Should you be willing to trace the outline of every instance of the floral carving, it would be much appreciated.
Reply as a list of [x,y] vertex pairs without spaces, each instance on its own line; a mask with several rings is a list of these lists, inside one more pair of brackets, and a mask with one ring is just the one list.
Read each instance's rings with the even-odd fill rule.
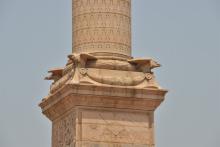
[[76,114],[72,113],[54,122],[53,123],[53,139],[55,147],[74,147],[75,128],[75,115]]

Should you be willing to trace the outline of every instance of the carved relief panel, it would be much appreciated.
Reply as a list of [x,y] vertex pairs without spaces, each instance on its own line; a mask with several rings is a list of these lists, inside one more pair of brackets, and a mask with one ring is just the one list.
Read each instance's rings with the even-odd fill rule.
[[154,146],[154,135],[152,121],[150,112],[132,112],[126,111],[128,112],[118,111],[113,109],[107,110],[84,110],[86,109],[80,111],[81,119],[79,129],[80,127],[80,135],[79,139],[82,147],[90,147],[94,146],[101,147],[152,147]]
[[52,131],[53,129],[52,136],[52,147],[75,147],[75,114],[76,113],[72,112],[66,115],[65,115],[58,119],[53,122]]
[[52,147],[114,147],[154,147],[154,137],[153,116],[153,112],[147,112],[131,110],[123,110],[102,108],[102,109],[87,107],[82,107],[74,109],[76,111],[70,111],[66,114],[59,118],[53,121]]

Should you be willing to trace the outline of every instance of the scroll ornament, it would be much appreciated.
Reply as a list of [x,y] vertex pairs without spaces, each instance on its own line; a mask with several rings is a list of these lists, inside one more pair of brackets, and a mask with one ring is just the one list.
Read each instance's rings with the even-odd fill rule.
[[153,68],[160,67],[160,64],[151,59],[135,59],[120,61],[112,59],[104,59],[98,58],[90,54],[72,54],[67,57],[69,58],[68,62],[64,68],[56,68],[49,71],[52,74],[44,79],[55,81],[51,85],[50,93],[53,93],[57,91],[66,84],[86,84],[101,85],[112,86],[110,85],[119,86],[123,86],[141,88],[151,88],[158,89],[160,88],[155,79],[154,73],[152,71]]

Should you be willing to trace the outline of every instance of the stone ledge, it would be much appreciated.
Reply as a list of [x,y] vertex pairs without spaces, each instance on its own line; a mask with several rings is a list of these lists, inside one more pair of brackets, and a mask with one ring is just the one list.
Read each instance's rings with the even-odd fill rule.
[[42,109],[43,112],[49,119],[53,120],[69,110],[77,106],[87,106],[92,107],[109,108],[126,109],[141,110],[154,111],[160,104],[164,99],[164,97],[167,92],[166,90],[150,89],[142,89],[110,86],[105,86],[85,85],[80,84],[80,85],[67,84],[61,89],[57,92],[51,95],[44,99],[39,105]]

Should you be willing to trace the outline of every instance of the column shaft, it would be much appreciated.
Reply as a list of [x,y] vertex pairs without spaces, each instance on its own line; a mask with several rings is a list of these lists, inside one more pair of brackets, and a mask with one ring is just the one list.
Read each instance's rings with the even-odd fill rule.
[[106,55],[108,56],[119,55],[131,57],[131,14],[130,16],[131,10],[131,0],[73,0],[73,53],[92,53],[96,55]]

